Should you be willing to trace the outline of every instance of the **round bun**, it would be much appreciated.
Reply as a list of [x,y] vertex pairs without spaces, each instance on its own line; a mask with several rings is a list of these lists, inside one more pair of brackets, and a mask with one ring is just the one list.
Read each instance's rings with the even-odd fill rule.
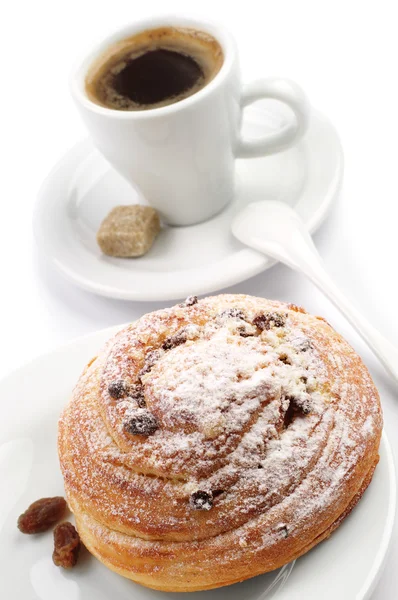
[[59,454],[69,504],[75,515],[78,531],[86,547],[109,568],[143,585],[165,591],[189,591],[209,589],[231,584],[280,567],[297,558],[331,534],[360,499],[371,479],[377,462],[382,423],[379,395],[364,364],[347,342],[322,318],[313,316],[296,306],[243,295],[222,295],[198,300],[191,296],[185,303],[147,315],[120,331],[86,367],[59,422]]

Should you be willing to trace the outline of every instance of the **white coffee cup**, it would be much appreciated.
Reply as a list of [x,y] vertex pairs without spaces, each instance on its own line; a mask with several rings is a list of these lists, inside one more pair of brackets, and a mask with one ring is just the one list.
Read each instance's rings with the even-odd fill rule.
[[[308,101],[300,87],[292,81],[277,78],[261,79],[245,85],[241,83],[237,48],[233,38],[224,28],[212,23],[183,17],[169,16],[138,21],[125,27],[108,37],[78,64],[71,77],[71,90],[77,106],[95,145],[114,168],[135,187],[139,189],[151,205],[158,210],[163,220],[170,225],[190,225],[208,219],[222,210],[234,196],[234,159],[264,156],[288,148],[304,134],[308,124],[310,109]],[[206,86],[187,98],[173,104],[148,110],[124,111],[107,108],[89,100],[85,90],[85,79],[89,68],[97,57],[116,42],[140,32],[162,26],[188,27],[207,32],[220,43],[224,56],[224,62],[219,72]],[[243,139],[240,132],[243,108],[262,98],[276,99],[286,104],[291,110],[291,118],[280,130],[252,140]]]

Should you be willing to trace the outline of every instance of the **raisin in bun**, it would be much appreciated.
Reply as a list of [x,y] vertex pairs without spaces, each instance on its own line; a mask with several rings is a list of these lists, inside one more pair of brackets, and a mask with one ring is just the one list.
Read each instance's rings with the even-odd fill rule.
[[371,479],[377,462],[382,423],[379,395],[363,362],[345,340],[326,322],[293,305],[242,295],[222,295],[199,300],[192,296],[185,303],[147,315],[120,331],[84,370],[59,423],[59,454],[69,504],[75,515],[78,531],[86,547],[109,568],[143,585],[165,591],[189,591],[209,589],[231,584],[280,567],[301,555],[330,535],[360,499]]

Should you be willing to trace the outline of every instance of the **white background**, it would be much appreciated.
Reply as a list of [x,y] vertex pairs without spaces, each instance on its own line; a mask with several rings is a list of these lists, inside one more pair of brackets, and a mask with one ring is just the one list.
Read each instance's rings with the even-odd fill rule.
[[[344,149],[346,169],[342,197],[315,238],[329,270],[344,291],[379,329],[398,345],[397,298],[398,260],[397,202],[398,196],[398,36],[393,0],[373,2],[350,0],[263,0],[256,2],[186,1],[78,0],[21,0],[0,9],[0,141],[2,149],[0,235],[1,376],[31,358],[81,334],[127,321],[160,306],[156,303],[131,303],[96,297],[70,286],[38,254],[32,237],[31,222],[36,193],[47,172],[65,151],[86,134],[68,95],[67,76],[74,59],[110,30],[132,20],[164,11],[194,14],[221,21],[233,32],[239,42],[244,80],[269,74],[294,78],[305,88],[313,104],[329,116],[339,131]],[[323,297],[306,280],[279,266],[229,290],[291,301],[325,317],[346,336],[363,357],[381,391],[387,430],[397,455],[397,389],[351,329]],[[396,529],[391,554],[374,598],[378,600],[396,600],[398,553],[398,533]],[[7,408],[7,398],[1,398],[1,406]]]

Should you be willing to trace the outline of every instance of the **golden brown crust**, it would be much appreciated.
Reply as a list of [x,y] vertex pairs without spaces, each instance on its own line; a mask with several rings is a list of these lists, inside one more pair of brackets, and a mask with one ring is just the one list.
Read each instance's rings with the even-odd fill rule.
[[[303,554],[333,531],[359,499],[370,480],[377,462],[382,423],[379,397],[365,366],[355,352],[326,322],[293,305],[240,295],[223,295],[147,315],[118,334],[84,371],[59,422],[59,452],[68,500],[76,518],[79,533],[90,551],[114,570],[146,586],[169,591],[191,591],[227,585],[276,568]],[[122,425],[148,410],[159,428],[150,435],[133,435]],[[192,494],[200,489],[211,495],[211,510],[193,510]],[[131,391],[117,398],[110,396],[109,383],[123,380]],[[146,408],[138,405],[144,397]]]

